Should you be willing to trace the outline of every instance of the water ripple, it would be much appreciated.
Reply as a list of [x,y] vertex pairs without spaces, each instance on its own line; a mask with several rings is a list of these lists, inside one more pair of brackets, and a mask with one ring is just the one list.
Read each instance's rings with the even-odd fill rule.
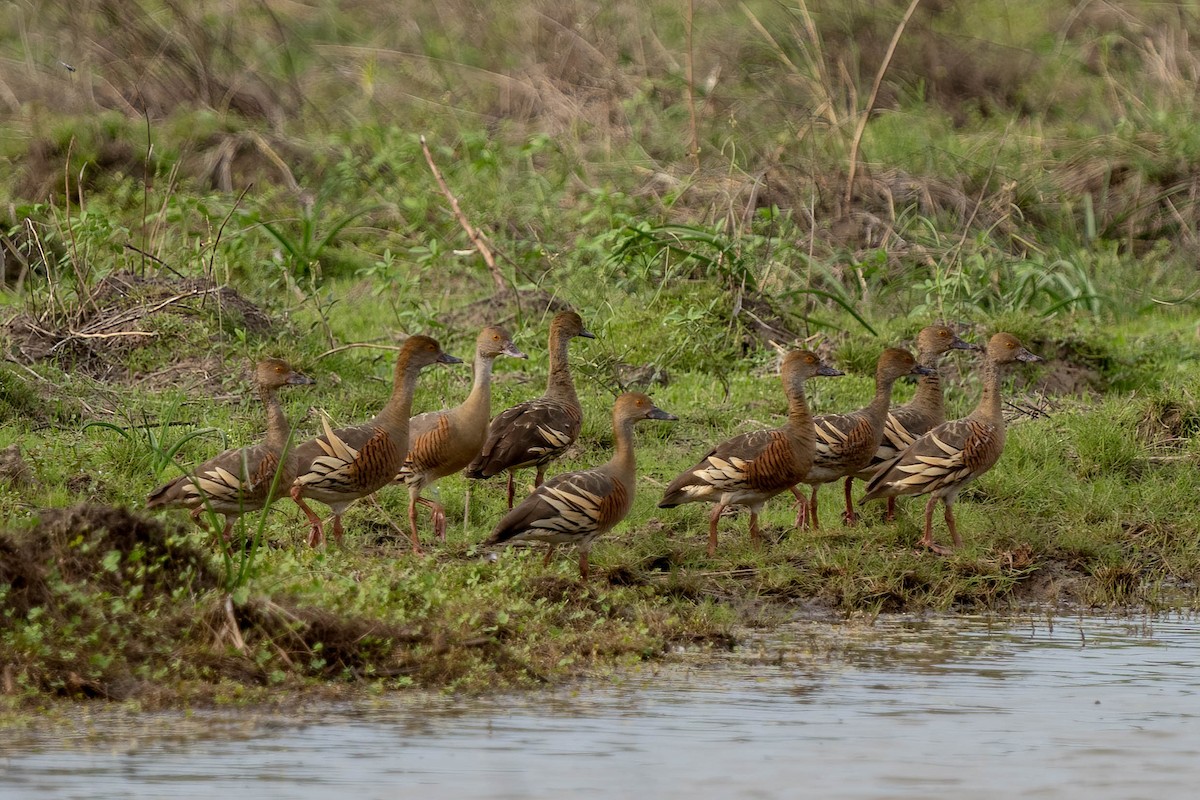
[[641,795],[668,798],[819,796],[825,798],[1155,797],[1190,796],[1199,777],[1200,641],[1192,618],[1138,619],[879,619],[872,624],[799,622],[752,640],[729,657],[684,656],[679,665],[629,674],[620,685],[470,699],[379,702],[328,707],[299,719],[239,717],[233,714],[153,714],[130,721],[93,715],[76,735],[0,741],[0,792],[5,798],[178,797],[274,797],[303,799],[353,793],[357,800],[419,794],[423,799]]

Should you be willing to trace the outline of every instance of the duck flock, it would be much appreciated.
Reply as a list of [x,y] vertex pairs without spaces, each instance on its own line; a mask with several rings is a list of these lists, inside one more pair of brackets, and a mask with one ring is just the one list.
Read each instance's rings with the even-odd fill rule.
[[[226,451],[150,493],[146,508],[183,507],[200,526],[205,510],[225,515],[224,537],[242,514],[262,510],[286,494],[306,513],[312,547],[325,541],[325,523],[309,504],[314,500],[331,508],[333,538],[342,542],[342,515],[352,503],[394,482],[406,485],[409,495],[408,519],[413,550],[420,553],[416,508],[430,507],[434,534],[444,541],[447,521],[442,505],[421,495],[425,488],[458,470],[477,480],[507,472],[508,511],[495,526],[485,544],[531,541],[548,542],[547,564],[558,544],[577,544],[581,578],[587,579],[591,542],[621,521],[631,509],[635,491],[634,425],[641,420],[677,420],[642,393],[628,392],[616,398],[612,413],[615,446],[612,458],[601,466],[545,478],[546,468],[572,445],[581,431],[582,411],[568,365],[568,344],[575,337],[594,338],[574,311],[556,314],[549,328],[549,383],[543,395],[490,417],[490,381],[496,357],[526,358],[502,327],[486,327],[477,338],[472,391],[461,406],[411,417],[414,390],[420,370],[436,363],[462,363],[425,335],[407,338],[397,358],[391,397],[376,416],[362,424],[334,429],[325,418],[323,435],[290,447],[291,430],[277,398],[278,388],[314,382],[280,359],[264,359],[256,365],[255,381],[267,414],[267,437],[261,444]],[[917,339],[917,356],[897,347],[885,350],[877,363],[875,395],[869,405],[852,413],[812,416],[805,400],[805,382],[812,377],[843,375],[813,352],[797,349],[782,357],[781,375],[788,406],[787,421],[780,427],[741,434],[719,443],[670,483],[658,505],[666,509],[693,502],[710,503],[708,553],[715,556],[721,512],[732,504],[749,508],[751,540],[760,541],[758,518],[767,500],[790,489],[798,503],[797,527],[817,528],[819,486],[844,479],[845,523],[857,521],[851,497],[853,479],[868,481],[863,502],[887,498],[890,521],[896,496],[928,494],[922,546],[940,554],[951,550],[933,538],[933,514],[940,499],[954,546],[961,546],[952,504],[963,487],[990,469],[1002,454],[1006,434],[1000,399],[1000,372],[1007,363],[1041,361],[1009,333],[996,333],[984,347],[963,342],[948,326],[924,327]],[[982,395],[973,413],[961,419],[946,421],[938,370],[939,357],[953,349],[982,351]],[[890,408],[893,383],[907,375],[919,376],[918,390],[910,403]],[[535,468],[534,492],[515,505],[514,472]]]

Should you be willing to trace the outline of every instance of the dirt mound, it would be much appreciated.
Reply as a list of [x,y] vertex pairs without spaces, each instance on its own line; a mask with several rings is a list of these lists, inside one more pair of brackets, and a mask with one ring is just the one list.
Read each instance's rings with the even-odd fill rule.
[[229,286],[219,286],[204,278],[178,279],[161,275],[142,276],[126,271],[109,275],[76,300],[70,314],[20,314],[9,322],[4,330],[11,342],[12,357],[20,363],[30,364],[51,358],[89,376],[104,381],[132,381],[140,378],[129,366],[130,354],[139,352],[139,362],[154,365],[158,370],[173,369],[178,378],[178,365],[186,360],[186,343],[194,342],[199,353],[210,350],[214,331],[241,330],[256,336],[270,335],[277,327],[268,314]]
[[1,639],[2,693],[116,699],[137,697],[147,703],[168,702],[184,691],[203,698],[222,680],[264,686],[292,677],[350,681],[404,676],[423,683],[442,684],[468,672],[475,660],[462,657],[471,651],[492,662],[512,662],[503,625],[497,615],[486,615],[478,624],[444,625],[429,622],[406,626],[298,603],[289,598],[252,597],[238,602],[226,590],[217,562],[180,531],[122,508],[87,504],[46,511],[30,531],[0,533],[0,619],[11,633]]
[[49,509],[43,512],[37,524],[25,535],[0,532],[0,583],[11,586],[8,594],[0,596],[0,611],[25,615],[33,608],[47,603],[62,587],[50,587],[46,580],[52,572],[60,584],[89,583],[100,589],[118,591],[135,582],[152,591],[170,591],[177,587],[189,584],[201,589],[215,588],[219,582],[207,556],[168,531],[157,521],[139,516],[126,509],[88,504],[83,504],[65,509]]
[[176,632],[194,627],[193,609],[187,599],[219,585],[218,577],[207,556],[155,521],[142,518],[125,509],[86,505],[45,511],[33,529],[25,533],[0,533],[0,614],[14,633],[6,640],[4,693],[31,691],[74,696],[116,698],[131,696],[164,661],[178,657]]
[[148,591],[169,591],[188,582],[199,589],[211,589],[219,586],[219,579],[210,565],[209,557],[153,519],[140,516],[125,508],[82,504],[66,509],[45,510],[31,536],[32,543],[50,554],[61,578],[68,583],[91,582],[114,591],[138,581]]
[[336,677],[345,674],[358,679],[372,673],[407,674],[417,670],[408,663],[412,647],[431,644],[432,637],[422,630],[391,625],[372,619],[340,616],[328,610],[309,606],[299,606],[257,598],[235,608],[235,614],[241,636],[248,647],[268,643],[290,663],[302,666],[308,672],[326,677]]

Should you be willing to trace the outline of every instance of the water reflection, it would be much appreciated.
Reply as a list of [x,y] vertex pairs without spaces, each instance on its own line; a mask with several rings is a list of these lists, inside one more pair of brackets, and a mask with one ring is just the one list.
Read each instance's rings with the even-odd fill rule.
[[91,720],[69,742],[20,737],[0,743],[0,792],[4,797],[199,796],[310,798],[353,793],[358,797],[523,798],[571,796],[733,797],[1151,797],[1190,796],[1200,773],[1200,738],[1197,731],[1200,648],[1192,619],[1174,617],[1154,620],[1032,619],[1002,623],[985,619],[881,620],[874,624],[801,622],[757,636],[728,657],[682,653],[674,665],[644,670],[614,685],[481,699],[397,698],[326,708],[301,720],[210,715],[148,715],[123,724],[105,714]]

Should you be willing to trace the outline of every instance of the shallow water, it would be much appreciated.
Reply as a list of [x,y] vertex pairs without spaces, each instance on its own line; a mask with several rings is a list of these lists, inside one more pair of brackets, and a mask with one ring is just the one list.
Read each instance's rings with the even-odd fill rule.
[[180,797],[404,797],[439,798],[680,797],[962,798],[1019,797],[1190,798],[1200,780],[1200,639],[1194,619],[1174,617],[1149,619],[880,620],[873,624],[798,623],[756,639],[729,656],[680,655],[681,663],[629,675],[618,685],[466,700],[400,698],[331,707],[296,718],[224,714],[89,718],[76,736],[64,740],[29,734],[0,741],[0,795],[5,798]]

